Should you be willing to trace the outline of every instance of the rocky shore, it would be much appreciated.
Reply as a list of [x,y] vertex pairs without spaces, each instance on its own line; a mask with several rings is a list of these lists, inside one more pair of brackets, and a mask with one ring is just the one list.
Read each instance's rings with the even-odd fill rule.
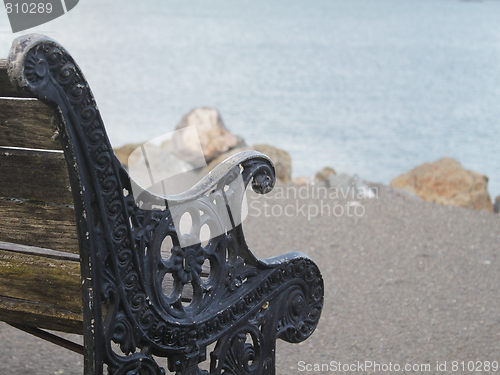
[[[174,173],[161,171],[165,174],[174,174],[183,171],[187,182],[180,187],[184,189],[229,157],[240,151],[254,150],[268,155],[274,162],[278,179],[281,183],[302,186],[344,189],[357,189],[368,199],[376,194],[369,191],[377,186],[388,189],[382,185],[362,180],[358,175],[337,174],[333,168],[327,166],[312,176],[292,178],[292,161],[288,152],[269,145],[261,144],[248,146],[243,139],[232,134],[223,123],[220,113],[215,108],[198,107],[186,114],[178,124],[171,138],[158,145],[151,143],[145,144],[151,164],[163,164],[161,158],[172,157],[167,155],[177,155],[177,163],[183,166]],[[500,196],[496,197],[494,205],[487,189],[488,177],[473,171],[465,170],[457,161],[450,158],[443,158],[432,163],[425,163],[400,176],[394,178],[391,182],[390,187],[407,193],[428,202],[498,213],[500,208]],[[127,166],[135,160],[129,156],[142,144],[129,144],[114,150],[121,163]],[[172,190],[176,193],[183,190]],[[201,158],[202,166],[198,163]]]

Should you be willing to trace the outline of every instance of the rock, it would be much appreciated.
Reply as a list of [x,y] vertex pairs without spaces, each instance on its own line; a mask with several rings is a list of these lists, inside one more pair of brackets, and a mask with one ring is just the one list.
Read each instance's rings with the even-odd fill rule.
[[317,172],[314,178],[314,182],[316,183],[320,183],[324,182],[330,177],[336,175],[336,174],[335,170],[330,167],[326,167],[321,170]]
[[443,158],[431,164],[427,163],[415,168],[409,172],[392,180],[391,187],[405,190],[418,195],[424,200],[441,204],[459,206],[479,210],[485,210],[493,213],[493,206],[487,190],[487,184],[488,180],[487,176],[471,171],[465,170],[458,161],[450,158]]
[[295,185],[300,186],[312,185],[314,182],[314,178],[310,176],[301,176],[292,179],[292,183]]
[[142,144],[127,144],[119,148],[114,149],[114,152],[116,156],[121,163],[123,165],[127,167],[129,162],[128,160],[131,153],[141,145]]
[[[130,154],[128,168],[130,176],[142,187],[156,194],[165,195],[171,195],[180,193],[186,191],[200,179],[200,175],[195,172],[192,165],[180,159],[172,153],[166,151],[161,148],[150,143],[144,143],[142,147],[135,150]],[[147,158],[147,162],[144,156],[145,154]]]
[[281,182],[287,183],[291,181],[291,158],[288,152],[264,144],[256,145],[250,147],[246,147],[236,148],[218,156],[201,172],[206,174],[226,159],[239,152],[243,151],[252,150],[260,152],[268,156],[274,163],[276,170],[276,176]]
[[229,132],[225,126],[218,111],[213,108],[199,107],[194,109],[183,117],[175,130],[189,128],[182,132],[176,132],[173,137],[173,141],[174,153],[179,156],[184,160],[191,163],[193,158],[199,158],[199,147],[200,143],[207,164],[223,153],[242,144],[242,140]]
[[500,212],[500,195],[495,198],[494,209],[495,214]]
[[[185,191],[195,184],[199,180],[201,176],[194,170],[192,165],[180,159],[163,145],[160,147],[148,142],[143,144],[129,144],[114,150],[119,160],[127,169],[131,178],[142,187],[153,193],[163,195],[171,195],[180,193]],[[147,164],[144,156],[144,152],[147,157]]]

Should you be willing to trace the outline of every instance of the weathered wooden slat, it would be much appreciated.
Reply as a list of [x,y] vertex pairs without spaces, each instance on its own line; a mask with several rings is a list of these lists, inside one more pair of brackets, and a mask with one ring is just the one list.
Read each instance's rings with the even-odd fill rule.
[[0,196],[4,197],[53,202],[63,204],[73,204],[67,167],[63,154],[56,152],[40,151],[21,149],[13,149],[0,147]]
[[30,301],[37,302],[64,307],[68,309],[81,310],[81,292],[80,269],[79,261],[69,260],[58,260],[42,256],[25,254],[9,251],[0,250],[0,295]]
[[0,250],[11,251],[20,254],[32,255],[39,256],[43,256],[47,258],[65,261],[72,261],[79,262],[79,255],[50,249],[42,248],[34,246],[29,246],[18,244],[0,241]]
[[60,142],[54,136],[54,128],[51,122],[53,114],[52,110],[41,102],[35,99],[22,99],[0,98],[0,146],[5,146],[22,147],[40,149],[62,149]]
[[78,240],[77,236],[74,212],[73,208],[68,206],[26,201],[27,200],[16,200],[0,198],[0,241],[45,248],[75,254],[79,254]]
[[[62,260],[66,255],[46,249],[32,248],[0,242],[0,320],[15,324],[31,325],[41,328],[81,334],[82,318],[80,270],[77,256],[70,260]],[[181,298],[184,303],[189,303],[192,298],[192,289],[186,285]],[[164,291],[172,290],[172,281],[163,284]]]
[[0,59],[0,97],[30,97],[30,95],[24,92],[17,90],[10,82],[7,73],[7,59]]
[[55,306],[41,303],[0,296],[0,320],[14,325],[18,324],[42,328],[45,329],[78,334],[83,334],[83,319],[81,311],[77,311],[69,310],[59,306]]
[[41,321],[49,320],[53,318],[60,319],[80,320],[82,311],[80,271],[79,262],[72,260],[58,260],[40,255],[31,255],[9,251],[0,250],[0,320],[7,320],[4,315],[11,315],[6,311],[14,311],[18,313],[30,314],[42,316]]

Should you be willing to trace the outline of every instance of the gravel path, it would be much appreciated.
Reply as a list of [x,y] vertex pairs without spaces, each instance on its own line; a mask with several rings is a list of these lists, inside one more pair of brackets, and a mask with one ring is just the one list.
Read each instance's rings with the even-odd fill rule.
[[[465,361],[464,366],[482,366],[482,373],[488,373],[485,361],[500,361],[500,302],[498,296],[500,285],[500,215],[426,203],[379,185],[379,198],[369,200],[345,199],[332,196],[312,197],[311,192],[298,197],[298,190],[276,189],[272,199],[249,197],[249,215],[244,224],[247,241],[257,256],[269,257],[293,250],[305,252],[320,266],[325,282],[325,305],[318,328],[311,338],[298,345],[277,342],[277,374],[350,373],[425,373],[429,374],[474,373],[474,371],[461,371],[461,361]],[[78,374],[82,374],[80,356],[15,330],[0,323],[0,340],[3,349],[0,354],[0,374]],[[340,364],[350,366],[351,372],[334,371]],[[307,217],[308,211],[312,214],[323,206],[323,215]],[[368,361],[381,368],[357,367]],[[459,371],[452,372],[452,361],[459,361]],[[342,206],[345,214],[337,217]],[[408,363],[411,371],[403,371]]]

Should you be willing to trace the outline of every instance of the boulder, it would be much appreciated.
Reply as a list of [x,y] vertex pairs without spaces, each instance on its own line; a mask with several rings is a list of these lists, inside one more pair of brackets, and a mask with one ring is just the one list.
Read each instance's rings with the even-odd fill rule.
[[459,206],[479,210],[485,210],[493,213],[493,206],[487,190],[487,184],[488,180],[487,176],[471,171],[465,170],[458,161],[450,158],[443,158],[433,163],[426,163],[413,169],[407,173],[392,180],[391,187],[401,189],[415,194],[427,201],[441,204]]
[[500,195],[495,198],[494,209],[495,214],[500,212]]
[[292,179],[292,182],[294,185],[301,186],[313,185],[314,183],[314,178],[311,176],[301,176]]
[[331,176],[335,176],[336,174],[335,170],[333,168],[329,167],[324,167],[323,169],[317,172],[314,178],[314,182],[317,183],[322,183],[328,180]]
[[265,144],[258,145],[255,145],[251,147],[244,147],[233,149],[225,153],[220,155],[211,162],[201,173],[207,173],[210,171],[226,159],[237,153],[242,151],[253,150],[260,152],[268,156],[274,163],[276,170],[276,178],[283,182],[287,183],[291,181],[291,158],[288,152]]
[[142,145],[140,144],[127,144],[119,148],[114,148],[114,152],[116,156],[123,166],[127,167],[129,163],[129,157],[131,153],[139,147]]
[[[201,177],[193,167],[192,165],[181,160],[172,153],[151,143],[148,142],[143,144],[129,144],[115,150],[115,153],[123,165],[125,165],[130,175],[139,186],[146,189],[155,194],[166,195],[172,195],[181,193],[187,190],[195,184]],[[141,192],[134,191],[135,196]],[[146,154],[147,161],[144,156]]]
[[225,126],[218,111],[213,108],[199,107],[194,109],[183,117],[175,130],[186,129],[184,132],[176,132],[173,137],[173,141],[174,153],[187,162],[191,162],[193,158],[199,158],[199,148],[200,144],[207,164],[223,153],[242,144],[242,140],[229,132]]

